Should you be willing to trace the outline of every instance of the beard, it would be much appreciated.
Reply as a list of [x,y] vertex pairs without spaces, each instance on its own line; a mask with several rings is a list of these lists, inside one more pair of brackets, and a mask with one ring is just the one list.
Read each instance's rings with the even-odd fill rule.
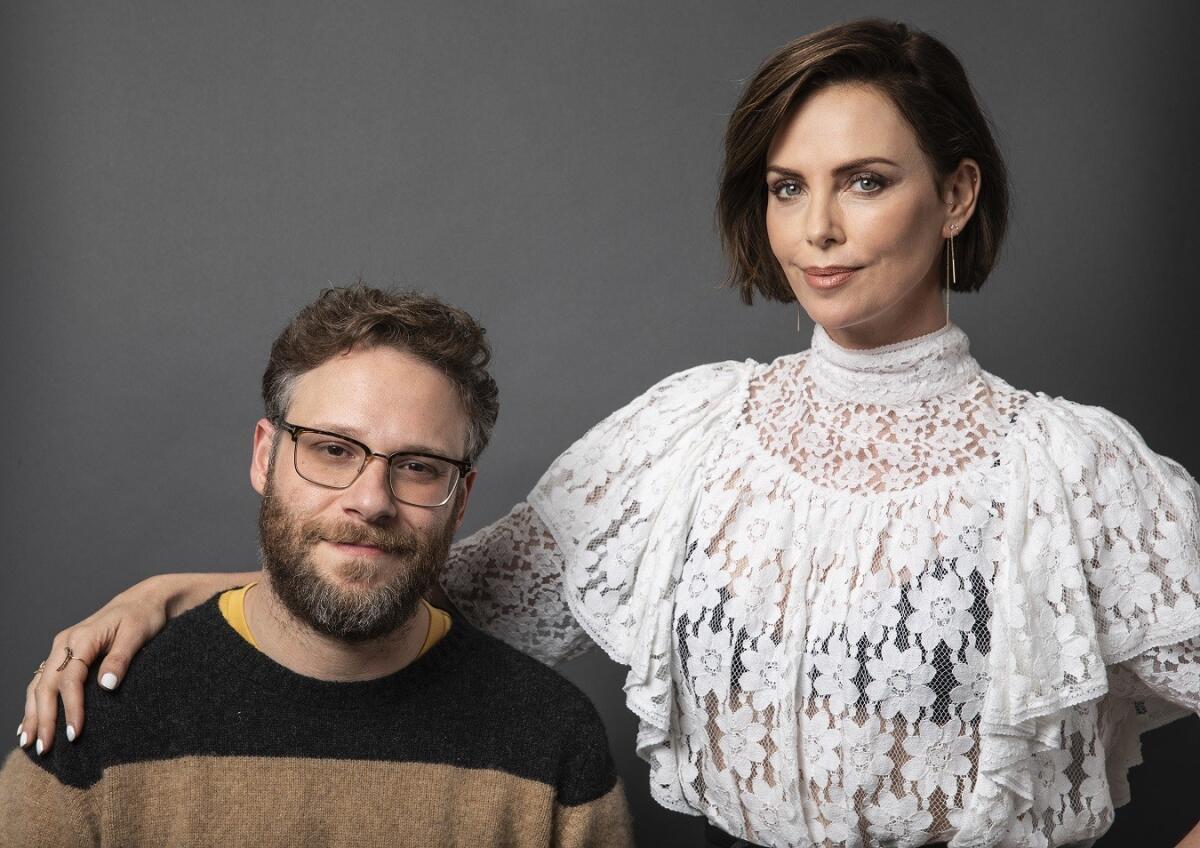
[[[450,522],[428,534],[343,522],[298,519],[275,495],[273,475],[269,473],[260,508],[259,529],[261,560],[273,590],[290,614],[321,634],[349,642],[362,642],[390,634],[407,622],[416,611],[422,597],[432,587],[447,557],[455,526]],[[343,588],[322,577],[313,557],[313,549],[322,540],[336,543],[369,545],[404,563],[389,580],[375,587]],[[363,557],[341,565],[341,573],[351,582],[368,581],[389,565],[377,563],[375,557]]]

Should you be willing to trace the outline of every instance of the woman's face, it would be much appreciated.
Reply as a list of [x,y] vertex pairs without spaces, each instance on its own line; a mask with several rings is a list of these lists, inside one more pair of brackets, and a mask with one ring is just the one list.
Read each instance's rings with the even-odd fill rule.
[[876,347],[934,331],[946,322],[940,291],[944,238],[961,229],[971,214],[978,185],[978,168],[972,160],[963,160],[955,174],[941,180],[919,145],[915,133],[887,95],[866,84],[838,84],[817,91],[802,104],[774,140],[768,153],[766,226],[770,245],[800,305],[839,345],[855,348]]

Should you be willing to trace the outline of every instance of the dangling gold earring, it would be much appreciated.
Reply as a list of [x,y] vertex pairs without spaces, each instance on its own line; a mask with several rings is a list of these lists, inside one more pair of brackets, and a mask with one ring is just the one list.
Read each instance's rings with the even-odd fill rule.
[[801,306],[798,300],[796,300],[797,311],[796,320],[796,331],[797,333],[801,332]]
[[951,224],[946,254],[945,273],[945,293],[946,323],[949,324],[950,318],[950,294],[952,285],[956,285],[956,264],[954,246],[954,234],[958,228],[956,224]]

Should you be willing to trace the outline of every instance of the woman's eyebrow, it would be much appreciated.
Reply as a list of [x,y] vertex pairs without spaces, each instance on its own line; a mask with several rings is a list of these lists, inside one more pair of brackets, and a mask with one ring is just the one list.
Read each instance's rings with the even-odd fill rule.
[[[857,159],[838,166],[832,173],[838,175],[863,168],[872,165],[888,165],[894,167],[900,167],[898,163],[884,157],[875,156]],[[782,176],[804,179],[800,172],[776,164],[768,164],[766,171],[770,173],[776,173]]]

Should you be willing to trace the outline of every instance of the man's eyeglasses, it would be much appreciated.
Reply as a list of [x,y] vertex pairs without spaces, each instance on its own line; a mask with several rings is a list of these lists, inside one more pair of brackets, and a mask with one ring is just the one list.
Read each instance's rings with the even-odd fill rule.
[[347,489],[357,480],[373,457],[384,459],[388,469],[387,479],[392,496],[397,500],[413,506],[433,508],[442,506],[449,502],[461,478],[470,472],[472,463],[434,454],[418,452],[400,452],[385,454],[373,451],[362,442],[341,434],[299,426],[281,420],[276,425],[290,433],[294,446],[294,467],[300,477],[319,486],[336,489]]

